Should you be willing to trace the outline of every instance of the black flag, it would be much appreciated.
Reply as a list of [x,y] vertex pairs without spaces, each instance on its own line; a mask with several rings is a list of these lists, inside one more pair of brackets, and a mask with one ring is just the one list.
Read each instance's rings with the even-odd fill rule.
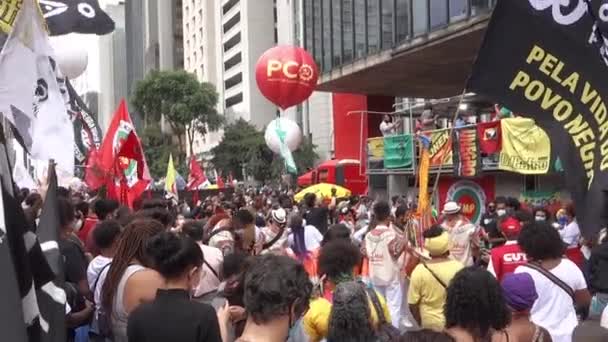
[[37,234],[45,257],[55,276],[54,280],[45,285],[39,295],[41,315],[47,320],[49,328],[44,337],[43,341],[53,342],[66,340],[65,315],[66,297],[64,289],[64,283],[63,258],[60,252],[58,243],[60,227],[59,212],[57,197],[57,178],[55,170],[55,166],[52,161],[49,165],[48,176],[48,188],[41,214]]
[[115,24],[108,14],[102,10],[97,0],[39,0],[40,7],[47,22],[51,36],[64,35],[70,33],[77,33],[103,35],[114,31]]
[[608,97],[608,54],[600,28],[607,24],[597,20],[606,16],[597,12],[603,1],[594,1],[594,8],[589,8],[585,0],[569,1],[566,6],[557,1],[515,0],[499,0],[495,8],[468,84],[467,89],[488,97],[519,115],[530,117],[550,135],[552,164],[560,160],[566,174],[565,181],[576,206],[578,220],[583,234],[590,239],[608,222],[605,212],[608,201],[604,192],[608,190],[608,112],[606,104]]

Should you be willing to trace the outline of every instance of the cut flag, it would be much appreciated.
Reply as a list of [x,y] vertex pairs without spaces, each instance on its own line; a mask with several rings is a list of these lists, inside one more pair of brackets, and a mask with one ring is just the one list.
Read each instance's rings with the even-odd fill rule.
[[187,186],[187,190],[192,191],[196,190],[202,185],[209,182],[202,168],[193,156],[190,161],[190,167]]
[[172,194],[176,199],[180,197],[178,197],[178,192],[176,180],[177,173],[173,162],[172,154],[171,154],[169,159],[165,181],[165,190],[167,194]]
[[150,174],[140,142],[128,112],[126,103],[124,99],[120,102],[119,107],[114,116],[99,151],[92,150],[88,157],[85,181],[91,189],[96,190],[102,184],[107,185],[107,197],[117,199],[121,203],[132,208],[134,200],[140,197],[146,189],[151,180]]

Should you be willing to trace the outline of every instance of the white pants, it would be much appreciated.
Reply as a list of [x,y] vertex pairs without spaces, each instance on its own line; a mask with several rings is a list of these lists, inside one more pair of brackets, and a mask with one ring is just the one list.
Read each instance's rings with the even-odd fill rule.
[[400,325],[401,315],[401,310],[403,298],[402,287],[401,283],[397,280],[394,282],[386,286],[378,286],[374,285],[374,287],[379,293],[383,295],[386,300],[387,305],[391,316],[391,321],[393,326],[399,329]]

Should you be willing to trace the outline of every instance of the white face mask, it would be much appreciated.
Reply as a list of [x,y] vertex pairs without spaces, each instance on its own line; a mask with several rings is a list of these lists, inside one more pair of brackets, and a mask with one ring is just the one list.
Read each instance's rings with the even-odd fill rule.
[[535,221],[546,221],[546,217],[542,216],[535,216]]
[[498,216],[502,216],[506,214],[506,209],[497,209],[496,212]]

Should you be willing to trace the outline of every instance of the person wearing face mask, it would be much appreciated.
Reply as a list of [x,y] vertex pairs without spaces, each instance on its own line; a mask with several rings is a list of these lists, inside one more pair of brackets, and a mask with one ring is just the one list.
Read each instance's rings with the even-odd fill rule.
[[[480,226],[484,229],[485,235],[489,244],[489,248],[495,247],[501,244],[504,240],[504,239],[498,227],[498,218],[497,207],[496,202],[492,201],[488,203],[486,211],[482,217],[480,222]],[[506,210],[503,214],[501,210],[502,215],[500,216],[505,216]]]
[[244,284],[244,303],[248,316],[243,334],[235,341],[240,342],[265,342],[304,341],[300,321],[308,309],[313,286],[303,266],[298,262],[288,257],[268,254],[258,257],[254,262],[250,269],[246,272]]
[[537,222],[549,222],[551,217],[549,211],[542,207],[538,207],[540,208],[535,208],[533,212],[534,220]]
[[558,211],[557,220],[561,228],[558,230],[563,242],[565,243],[567,247],[565,253],[566,257],[582,268],[584,261],[584,257],[580,249],[579,241],[581,237],[581,234],[579,226],[577,222],[573,204],[568,204]]
[[200,280],[200,274],[204,259],[203,253],[195,241],[188,237],[180,236],[170,232],[163,232],[152,238],[146,247],[147,253],[151,256],[154,267],[164,278],[164,284],[157,290],[155,299],[151,302],[141,304],[130,314],[127,327],[128,342],[152,342],[157,341],[188,342],[192,341],[209,342],[218,342],[227,340],[227,326],[229,318],[229,313],[227,304],[216,313],[212,306],[191,300],[191,294],[197,286]]
[[500,196],[495,198],[496,214],[498,218],[507,214],[507,199],[504,197]]

